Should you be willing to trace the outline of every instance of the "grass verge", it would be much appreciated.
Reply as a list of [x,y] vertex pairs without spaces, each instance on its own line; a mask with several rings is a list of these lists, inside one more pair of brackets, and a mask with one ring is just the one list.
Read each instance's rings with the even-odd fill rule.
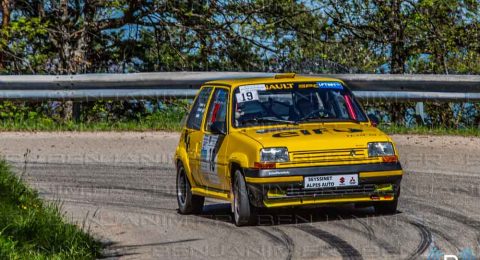
[[[162,114],[160,113],[137,120],[104,121],[96,122],[76,122],[72,121],[58,122],[48,119],[4,120],[0,122],[0,131],[46,131],[50,132],[59,131],[181,131],[181,120],[184,114],[178,115],[171,113]],[[399,125],[380,125],[379,128],[389,134],[409,134],[432,135],[446,135],[469,136],[475,136],[480,137],[480,129],[476,127],[457,128],[439,127],[431,127],[423,126],[407,127]]]
[[396,125],[386,126],[388,125],[381,125],[379,128],[383,131],[388,134],[407,134],[430,135],[448,135],[463,136],[467,136],[480,137],[480,129],[476,127],[457,128],[437,127],[418,126],[410,128],[408,127]]
[[71,120],[67,121],[55,121],[50,118],[38,118],[17,120],[13,119],[5,119],[0,122],[0,131],[143,131],[152,130],[173,131],[177,131],[181,130],[181,121],[184,115],[180,113],[156,113],[136,120],[104,120],[88,122],[76,122]]
[[58,206],[42,202],[35,191],[28,187],[17,177],[13,174],[5,161],[0,161],[0,259],[93,259],[99,256],[100,244],[89,235],[76,226],[65,222]]

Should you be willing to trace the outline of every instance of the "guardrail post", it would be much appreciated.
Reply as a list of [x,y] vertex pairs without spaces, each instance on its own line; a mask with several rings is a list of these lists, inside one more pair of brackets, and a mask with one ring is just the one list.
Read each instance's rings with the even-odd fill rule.
[[81,102],[77,101],[74,101],[73,104],[72,111],[72,115],[73,119],[75,122],[79,122],[81,118]]
[[418,125],[425,125],[425,120],[424,103],[422,102],[418,102],[416,103],[415,112],[415,117]]

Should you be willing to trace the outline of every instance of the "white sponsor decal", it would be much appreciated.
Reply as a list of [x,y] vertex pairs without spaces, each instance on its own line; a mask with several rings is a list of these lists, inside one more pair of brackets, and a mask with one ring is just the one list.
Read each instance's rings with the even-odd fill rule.
[[236,98],[238,103],[240,103],[257,100],[259,99],[258,95],[258,91],[266,90],[265,86],[264,84],[260,84],[258,85],[248,85],[239,87],[239,93],[236,94]]
[[272,172],[268,172],[269,177],[270,176],[281,175],[287,175],[291,173],[288,171],[270,171]]
[[256,85],[250,85],[240,86],[239,89],[240,92],[257,91],[267,90],[264,84],[258,84]]
[[241,103],[250,101],[254,101],[259,99],[257,91],[251,91],[247,92],[241,92],[236,94],[236,98],[238,103]]
[[344,175],[333,175],[313,176],[309,176],[305,177],[304,182],[304,188],[307,189],[332,188],[331,187],[354,186],[358,185],[358,174],[346,174]]
[[201,156],[201,171],[206,179],[211,182],[216,184],[221,183],[217,174],[216,163],[217,160],[216,155],[216,151],[215,150],[217,145],[218,139],[218,135],[205,135],[202,143]]

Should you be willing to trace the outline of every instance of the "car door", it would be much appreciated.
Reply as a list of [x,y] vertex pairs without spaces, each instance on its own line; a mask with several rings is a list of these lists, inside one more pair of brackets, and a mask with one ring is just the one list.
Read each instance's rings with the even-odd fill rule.
[[191,185],[198,186],[205,182],[204,181],[199,171],[200,159],[200,148],[202,144],[204,134],[203,127],[203,120],[208,103],[210,97],[213,89],[212,87],[202,87],[191,109],[187,119],[185,131],[182,134],[184,139],[190,168],[194,183]]
[[[204,125],[205,136],[204,134],[201,151],[200,170],[204,186],[221,190],[228,190],[229,184],[227,177],[228,166],[226,160],[227,156],[226,155],[228,139],[228,130],[227,128],[229,89],[221,87],[215,87],[207,112]],[[210,126],[215,123],[221,126],[221,129],[224,134],[212,133]]]

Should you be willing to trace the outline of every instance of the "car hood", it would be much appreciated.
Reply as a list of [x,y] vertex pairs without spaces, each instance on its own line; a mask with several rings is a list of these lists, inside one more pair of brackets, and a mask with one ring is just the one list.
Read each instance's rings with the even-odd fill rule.
[[367,124],[345,123],[340,123],[336,124],[330,123],[325,124],[303,125],[284,127],[264,128],[253,128],[242,131],[244,134],[257,141],[264,147],[287,147],[289,151],[328,150],[337,149],[366,148],[368,142],[391,141],[388,136],[378,129]]

